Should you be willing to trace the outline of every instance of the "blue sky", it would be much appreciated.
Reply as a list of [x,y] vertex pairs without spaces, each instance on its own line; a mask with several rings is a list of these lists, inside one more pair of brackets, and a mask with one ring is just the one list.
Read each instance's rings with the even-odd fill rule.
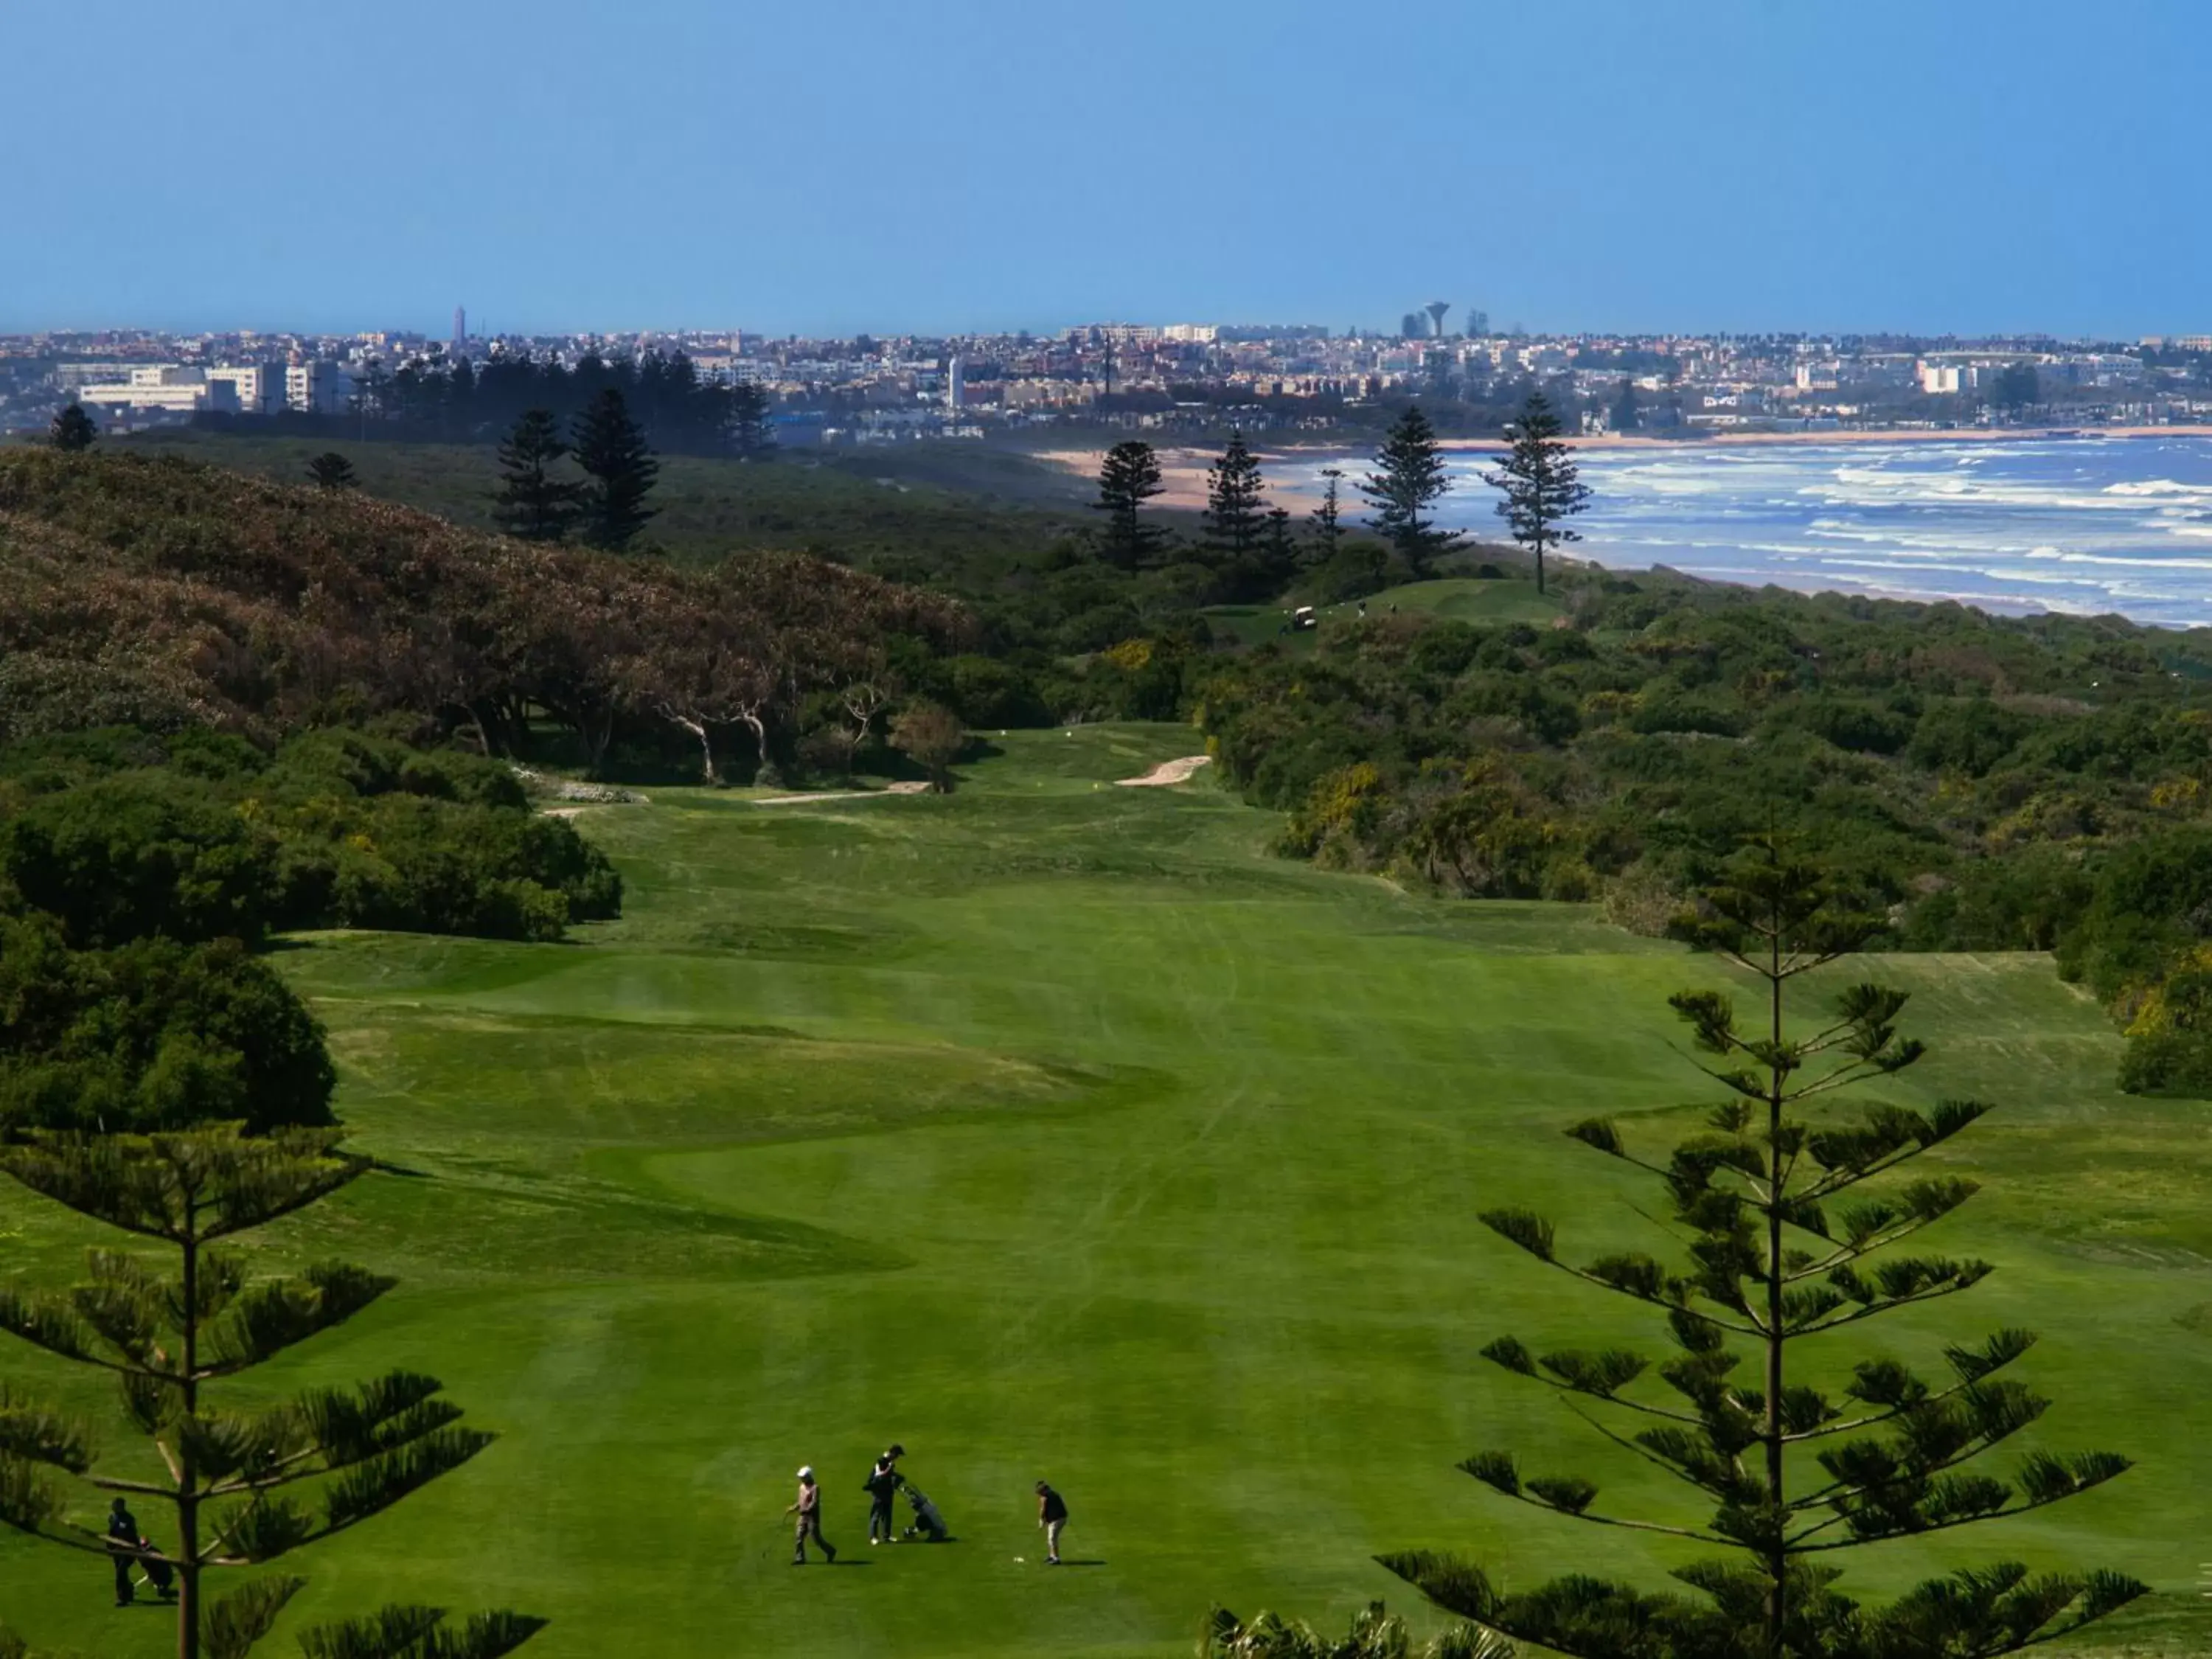
[[1534,328],[2044,330],[2117,335],[2212,331],[2212,200],[2200,120],[2212,11],[2202,0],[1121,0],[1079,6],[1059,0],[0,0],[11,157],[0,200],[0,326],[444,327],[456,301],[497,330],[735,326],[775,332],[1052,328],[1082,320],[1280,320],[1387,327],[1430,298]]

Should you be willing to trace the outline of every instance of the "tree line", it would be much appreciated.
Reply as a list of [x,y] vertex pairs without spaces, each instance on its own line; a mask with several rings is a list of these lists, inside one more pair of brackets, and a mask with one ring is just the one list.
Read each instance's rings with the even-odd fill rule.
[[[392,365],[371,356],[355,368],[349,406],[343,412],[253,417],[252,429],[370,440],[454,443],[495,442],[532,410],[547,410],[563,428],[582,419],[610,392],[617,393],[642,433],[663,453],[767,459],[775,452],[772,399],[765,388],[748,380],[726,381],[702,375],[687,353],[652,350],[631,358],[609,358],[589,349],[572,363],[525,350],[500,352],[478,362],[433,351]],[[240,418],[217,415],[198,417],[200,425],[228,430]]]
[[[1194,544],[1182,544],[1145,507],[1165,489],[1156,449],[1140,440],[1124,441],[1106,452],[1092,507],[1103,517],[1097,544],[1101,559],[1128,573],[1183,561],[1214,574],[1217,597],[1227,602],[1274,597],[1304,576],[1313,576],[1324,592],[1349,598],[1382,585],[1373,550],[1346,548],[1339,468],[1323,469],[1324,494],[1300,527],[1285,508],[1267,506],[1260,465],[1238,431],[1209,467],[1202,532]],[[1481,478],[1501,495],[1497,508],[1511,539],[1531,556],[1538,592],[1546,587],[1546,554],[1580,538],[1569,522],[1590,500],[1557,415],[1542,392],[1534,392],[1506,428],[1507,447]],[[1464,534],[1437,526],[1434,509],[1452,487],[1441,444],[1428,416],[1419,404],[1408,406],[1389,428],[1369,471],[1355,485],[1371,511],[1366,523],[1410,580],[1432,577],[1443,558],[1466,545]]]

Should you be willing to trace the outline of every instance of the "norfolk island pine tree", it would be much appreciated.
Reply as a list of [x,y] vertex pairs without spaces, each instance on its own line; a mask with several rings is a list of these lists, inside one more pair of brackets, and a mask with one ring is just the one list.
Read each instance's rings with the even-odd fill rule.
[[581,491],[578,520],[585,542],[605,551],[623,550],[659,510],[644,504],[658,478],[659,464],[619,389],[610,386],[598,392],[575,422],[572,454],[590,479]]
[[[1802,1103],[1905,1069],[1923,1052],[1895,1029],[1905,995],[1869,983],[1843,992],[1827,1024],[1807,1036],[1786,1029],[1784,990],[1794,980],[1860,945],[1875,927],[1817,872],[1766,845],[1741,854],[1724,884],[1708,891],[1701,941],[1762,981],[1764,1004],[1747,1030],[1726,995],[1697,991],[1670,999],[1729,1098],[1661,1164],[1632,1150],[1610,1120],[1586,1119],[1566,1133],[1662,1181],[1692,1260],[1679,1274],[1644,1254],[1615,1254],[1577,1267],[1559,1257],[1551,1223],[1524,1209],[1495,1208],[1480,1219],[1541,1262],[1661,1311],[1680,1353],[1656,1370],[1681,1403],[1662,1405],[1633,1387],[1652,1367],[1627,1349],[1536,1354],[1509,1335],[1483,1351],[1503,1369],[1550,1386],[1599,1433],[1711,1497],[1717,1506],[1702,1528],[1593,1511],[1598,1488],[1579,1476],[1525,1476],[1507,1451],[1483,1451],[1459,1467],[1505,1496],[1566,1517],[1640,1528],[1741,1552],[1675,1571],[1705,1602],[1574,1576],[1508,1596],[1473,1565],[1427,1551],[1382,1558],[1437,1605],[1494,1631],[1583,1659],[1985,1659],[2068,1635],[2147,1593],[2143,1583],[2106,1571],[2036,1576],[2013,1562],[1924,1582],[1885,1608],[1863,1608],[1835,1590],[1828,1553],[2022,1513],[2080,1494],[2124,1472],[2129,1462],[2112,1453],[2030,1453],[2009,1481],[1959,1470],[2037,1420],[2050,1402],[2001,1374],[2036,1340],[2018,1329],[1944,1349],[1949,1378],[1929,1382],[1887,1357],[1862,1358],[1839,1405],[1792,1370],[1793,1345],[1856,1322],[1966,1291],[1991,1271],[1987,1262],[1886,1254],[1967,1202],[1976,1183],[1939,1174],[1836,1205],[1834,1200],[1916,1160],[1977,1121],[1987,1105],[1947,1101],[1928,1114],[1870,1103],[1852,1121],[1823,1105],[1817,1121],[1796,1115]],[[1765,1362],[1754,1385],[1737,1383],[1730,1336],[1748,1340]],[[1794,1487],[1791,1465],[1810,1452],[1823,1477]],[[1623,1413],[1650,1425],[1631,1433],[1611,1424]]]
[[1496,471],[1484,475],[1484,482],[1504,492],[1496,511],[1506,520],[1510,537],[1533,554],[1537,592],[1544,592],[1546,550],[1581,539],[1564,520],[1586,509],[1591,490],[1579,481],[1577,464],[1561,437],[1559,419],[1541,392],[1531,393],[1516,422],[1508,428],[1511,443]]
[[[88,1432],[63,1414],[0,1389],[0,1522],[64,1548],[112,1559],[104,1534],[69,1518],[61,1474],[108,1493],[174,1506],[169,1543],[137,1556],[168,1564],[179,1578],[178,1659],[243,1659],[304,1583],[295,1577],[262,1576],[212,1603],[205,1599],[206,1573],[263,1565],[368,1519],[476,1456],[494,1437],[457,1426],[461,1413],[433,1378],[398,1370],[352,1389],[318,1389],[263,1409],[214,1409],[210,1389],[356,1316],[392,1288],[393,1280],[343,1263],[320,1263],[299,1274],[254,1280],[222,1242],[308,1207],[366,1174],[371,1160],[342,1150],[339,1130],[286,1129],[253,1138],[228,1127],[143,1137],[40,1134],[0,1147],[0,1173],[71,1211],[175,1251],[176,1274],[166,1278],[141,1254],[94,1249],[85,1282],[58,1296],[0,1286],[0,1329],[61,1358],[113,1375],[127,1417],[155,1445],[167,1480],[100,1473]],[[479,1614],[452,1630],[441,1609],[394,1604],[373,1615],[307,1632],[301,1643],[310,1659],[496,1659],[527,1642],[544,1621],[506,1612]]]
[[1135,570],[1150,563],[1167,540],[1162,527],[1146,521],[1142,511],[1146,501],[1161,494],[1164,486],[1158,456],[1150,444],[1131,439],[1114,445],[1103,459],[1098,478],[1098,495],[1091,507],[1108,515],[1099,549],[1105,562],[1124,570]]
[[1240,431],[1233,431],[1222,454],[1210,465],[1205,520],[1207,545],[1233,562],[1249,559],[1260,544],[1267,517],[1263,481],[1257,458],[1252,454]]
[[1450,481],[1433,428],[1418,404],[1410,406],[1389,430],[1376,459],[1376,470],[1358,486],[1376,509],[1370,523],[1393,545],[1416,580],[1430,576],[1434,558],[1457,549],[1462,540],[1458,532],[1437,529],[1428,510],[1450,489]]
[[552,476],[550,469],[568,452],[551,411],[542,408],[526,410],[496,450],[501,480],[494,497],[496,520],[504,532],[527,541],[561,542],[574,521],[580,507],[580,485]]

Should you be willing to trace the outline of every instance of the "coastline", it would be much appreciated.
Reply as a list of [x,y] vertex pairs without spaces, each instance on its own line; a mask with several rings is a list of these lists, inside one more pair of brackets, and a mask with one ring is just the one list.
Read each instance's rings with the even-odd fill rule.
[[[1681,439],[1635,434],[1605,434],[1566,438],[1570,448],[1594,453],[1686,453],[1777,446],[1805,447],[1972,442],[2127,440],[2163,438],[2212,438],[2212,424],[2155,426],[1869,430],[1722,432]],[[1199,511],[1206,506],[1206,474],[1216,452],[1188,444],[1158,449],[1164,487],[1157,503],[1172,509]],[[1279,447],[1254,452],[1262,468],[1325,460],[1358,461],[1365,451],[1334,446]],[[1104,449],[1055,449],[1032,452],[1034,458],[1086,479],[1096,477]],[[1439,449],[1452,458],[1498,452],[1501,439],[1440,439]],[[1346,466],[1347,492],[1355,469]]]

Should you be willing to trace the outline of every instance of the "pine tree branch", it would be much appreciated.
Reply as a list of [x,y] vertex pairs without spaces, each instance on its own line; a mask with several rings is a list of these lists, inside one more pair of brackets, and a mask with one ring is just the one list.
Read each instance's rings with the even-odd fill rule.
[[[1597,1419],[1568,1401],[1567,1408],[1601,1436],[1668,1473],[1685,1483],[1711,1496],[1725,1497],[1685,1469],[1631,1437],[1620,1435]],[[1702,1425],[1702,1419],[1684,1417],[1673,1413],[1654,1413],[1683,1422]]]
[[[1574,1277],[1645,1304],[1673,1311],[1678,1305],[1660,1297],[1648,1295],[1616,1285],[1565,1262],[1555,1261],[1551,1264]],[[1757,1324],[1745,1326],[1700,1312],[1699,1316],[1718,1328],[1747,1337],[1764,1337],[1764,1328]],[[1738,1309],[1743,1314],[1755,1321],[1757,1316],[1747,1309]],[[1707,1297],[1717,1305],[1728,1306],[1716,1298]]]
[[1785,1331],[1786,1337],[1796,1338],[1820,1334],[1859,1321],[1883,1315],[1905,1307],[1966,1291],[1979,1282],[1985,1274],[1963,1283],[1947,1283],[1908,1295],[1857,1308],[1838,1316]]
[[66,1522],[55,1522],[58,1531],[36,1523],[27,1523],[3,1509],[0,1509],[0,1523],[27,1536],[83,1553],[105,1556],[117,1553],[110,1550],[103,1535],[93,1533]]
[[1525,1492],[1502,1493],[1532,1507],[1589,1523],[1680,1537],[1719,1547],[1736,1547],[1735,1541],[1692,1528],[1678,1528],[1662,1523],[1638,1521],[1565,1508]]
[[83,1478],[88,1485],[105,1492],[131,1494],[160,1498],[173,1502],[177,1500],[179,1494],[176,1487],[104,1476],[88,1475]]
[[1787,1285],[1824,1276],[1835,1269],[1877,1253],[1945,1218],[1952,1212],[1947,1211],[1941,1214],[1905,1218],[1903,1224],[1888,1231],[1854,1245],[1841,1246],[1831,1255],[1805,1267],[1786,1272],[1782,1281]]
[[[1880,1426],[1912,1411],[1949,1400],[1974,1387],[1994,1371],[1960,1382],[1876,1414],[1826,1425],[1813,1430],[1783,1436],[1784,1444],[1802,1443]],[[1817,1495],[1804,1501],[1808,1507],[1820,1500]],[[1833,1492],[1833,1486],[1824,1491]]]
[[[1698,1416],[1652,1405],[1622,1394],[1599,1394],[1589,1389],[1577,1389],[1553,1376],[1533,1370],[1515,1373],[1536,1381],[1564,1396],[1577,1396],[1598,1399],[1640,1414],[1701,1430],[1705,1426],[1705,1419]],[[1570,1402],[1569,1409],[1577,1410]]]
[[[1991,1510],[1934,1522],[1923,1526],[1863,1535],[1818,1544],[1801,1545],[1795,1540],[1784,1540],[1784,1550],[1794,1555],[1823,1553],[1907,1538],[1917,1539],[1929,1534],[1996,1520],[2012,1518],[2072,1498],[2094,1487],[2088,1486]],[[1797,1534],[1798,1539],[1809,1537],[1836,1522],[1830,1522]]]

